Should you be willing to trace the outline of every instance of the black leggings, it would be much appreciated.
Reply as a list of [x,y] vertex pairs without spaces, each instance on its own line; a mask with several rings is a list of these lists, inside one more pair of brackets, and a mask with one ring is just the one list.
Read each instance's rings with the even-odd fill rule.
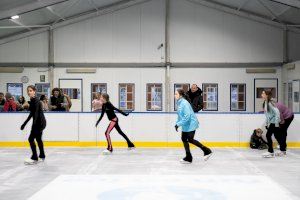
[[28,140],[29,141],[32,152],[31,160],[38,160],[38,158],[36,148],[35,139],[37,143],[40,151],[39,159],[40,158],[44,159],[45,157],[44,147],[42,139],[43,128],[36,127],[32,127],[32,129],[29,137]]
[[273,133],[280,146],[280,150],[283,151],[285,151],[285,149],[284,145],[282,141],[283,141],[281,136],[280,129],[279,127],[275,127],[275,124],[270,124],[269,128],[268,126],[267,134],[266,134],[268,146],[268,150],[270,153],[274,153],[273,146],[273,145],[272,137]]
[[134,147],[133,143],[129,140],[129,139],[121,129],[118,123],[118,118],[115,118],[111,120],[109,125],[105,133],[105,135],[107,140],[108,146],[107,148],[109,151],[113,151],[112,142],[111,143],[110,133],[113,129],[114,127],[118,132],[126,141],[128,145],[128,147]]
[[198,141],[194,139],[195,131],[190,131],[192,132],[182,132],[182,140],[186,153],[187,157],[191,157],[190,146],[189,148],[189,143],[193,144],[201,149],[204,153],[204,155],[209,155],[207,154],[211,153],[211,150],[207,147],[202,144]]
[[286,145],[287,131],[290,125],[294,118],[294,114],[293,116],[287,119],[285,119],[285,123],[284,124],[280,126],[280,137],[281,143],[280,150],[282,151],[286,151],[287,143]]

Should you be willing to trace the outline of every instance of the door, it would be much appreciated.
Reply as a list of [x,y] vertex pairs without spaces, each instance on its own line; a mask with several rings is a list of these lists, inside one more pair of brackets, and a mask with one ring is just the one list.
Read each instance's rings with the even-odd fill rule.
[[72,106],[70,109],[71,112],[82,112],[83,107],[82,94],[82,79],[59,79],[59,88],[61,88],[62,89],[64,94],[66,94],[71,98]]
[[292,107],[293,112],[300,112],[300,103],[299,99],[300,89],[300,80],[294,80],[292,83],[292,89],[293,93],[292,91],[293,107]]
[[263,104],[263,100],[261,97],[261,95],[262,91],[267,90],[271,90],[273,99],[276,101],[278,100],[278,79],[276,78],[261,78],[257,79],[254,79],[254,112],[259,112],[263,111],[262,104]]

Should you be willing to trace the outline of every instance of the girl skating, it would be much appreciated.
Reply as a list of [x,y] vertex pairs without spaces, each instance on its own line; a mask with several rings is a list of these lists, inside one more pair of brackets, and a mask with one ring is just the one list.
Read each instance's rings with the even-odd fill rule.
[[183,142],[186,153],[186,157],[182,159],[181,160],[182,163],[192,163],[193,158],[191,153],[190,150],[189,143],[193,144],[201,149],[204,153],[204,160],[207,161],[212,154],[212,151],[207,147],[202,144],[198,141],[194,139],[195,132],[198,127],[199,127],[199,123],[190,104],[186,99],[187,98],[184,92],[184,90],[180,89],[175,92],[175,97],[177,101],[178,111],[177,109],[178,118],[175,126],[176,132],[180,126],[182,129],[182,142]]
[[284,146],[281,141],[279,124],[280,122],[280,114],[278,109],[275,105],[275,104],[271,99],[273,94],[269,91],[263,91],[261,96],[264,100],[263,107],[266,118],[266,122],[267,134],[266,134],[268,146],[268,152],[264,153],[262,156],[265,158],[273,158],[274,156],[273,144],[272,137],[273,133],[281,148]]
[[103,154],[110,154],[113,152],[112,141],[111,143],[110,132],[114,129],[112,128],[116,128],[116,129],[121,136],[127,141],[128,149],[130,150],[134,148],[135,147],[134,145],[124,133],[121,129],[118,122],[118,119],[114,111],[116,110],[125,116],[128,116],[128,114],[124,112],[113,106],[109,100],[109,95],[107,94],[101,94],[101,98],[100,98],[103,104],[102,107],[102,112],[100,117],[96,124],[96,128],[106,112],[108,118],[110,121],[109,125],[105,133],[106,138],[108,145],[107,149],[103,151]]
[[[39,161],[44,161],[45,159],[44,147],[42,139],[42,133],[46,126],[46,120],[44,116],[42,104],[38,98],[36,96],[36,90],[35,86],[31,85],[27,87],[27,93],[30,98],[30,104],[29,109],[30,113],[28,117],[21,127],[21,130],[23,130],[30,119],[33,118],[32,126],[30,135],[28,139],[32,151],[32,155],[30,159],[25,159],[25,164],[26,164],[30,165],[35,164]],[[36,139],[40,152],[39,157],[37,154],[35,142]]]

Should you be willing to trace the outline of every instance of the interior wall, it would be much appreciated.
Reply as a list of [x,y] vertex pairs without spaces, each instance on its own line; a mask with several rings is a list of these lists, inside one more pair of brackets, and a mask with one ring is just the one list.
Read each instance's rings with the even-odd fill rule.
[[0,63],[47,63],[48,61],[48,32],[38,34],[11,42],[4,44],[0,45]]
[[298,60],[300,60],[300,33],[290,32],[288,32],[288,48],[289,60],[294,62]]
[[227,63],[264,62],[282,62],[283,58],[283,30],[272,26],[253,21],[234,15],[222,12],[185,0],[171,0],[170,23],[170,34],[171,58],[172,62],[182,62],[191,63],[196,62],[204,63],[208,62]]

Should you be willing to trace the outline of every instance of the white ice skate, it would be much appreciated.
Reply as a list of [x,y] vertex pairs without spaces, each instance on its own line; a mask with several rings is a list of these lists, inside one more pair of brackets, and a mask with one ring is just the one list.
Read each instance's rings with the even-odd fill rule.
[[129,151],[137,149],[134,147],[128,147],[127,150]]
[[113,152],[106,149],[101,153],[104,155],[111,155],[112,153]]
[[283,157],[286,156],[286,151],[279,151],[275,153],[275,156],[279,157]]
[[212,156],[212,152],[204,156],[203,160],[206,161]]
[[38,162],[41,163],[45,162],[45,158],[40,158],[39,157]]
[[180,162],[182,164],[191,164],[193,162],[189,161],[186,160],[182,159],[181,159]]
[[31,158],[27,158],[26,160],[25,158],[24,164],[27,165],[34,165],[38,163],[38,161],[30,159]]
[[266,152],[267,153],[263,153],[262,156],[264,158],[274,158],[274,153]]

